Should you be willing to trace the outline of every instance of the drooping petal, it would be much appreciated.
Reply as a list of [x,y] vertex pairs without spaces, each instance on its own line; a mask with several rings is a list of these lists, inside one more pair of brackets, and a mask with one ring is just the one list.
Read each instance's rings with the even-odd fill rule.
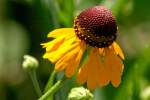
[[95,56],[94,52],[95,54],[95,49],[92,49],[90,52],[89,58],[83,63],[78,72],[77,77],[77,82],[81,84],[85,83],[86,81],[87,83],[88,88],[92,90],[93,89],[97,87],[98,85],[98,70],[97,69],[98,67],[96,63],[95,57],[93,56]]
[[98,79],[99,83],[98,81],[100,87],[102,87],[108,85],[108,84],[110,81],[110,79],[106,69],[104,68],[105,66],[104,65],[100,65],[99,72],[99,81]]
[[77,75],[77,82],[82,84],[86,82],[87,82],[87,84],[88,88],[92,90],[93,89],[97,87],[98,86],[104,86],[108,84],[110,80],[110,79],[104,67],[104,65],[102,61],[101,56],[99,54],[99,49],[97,48],[93,48],[95,49],[92,49],[90,54],[89,56],[89,60],[88,58],[84,64],[83,62],[83,64],[79,70],[78,74]]
[[115,67],[118,69],[113,71],[115,72],[111,73],[115,75],[112,76],[112,81],[111,79],[113,86],[117,87],[120,83],[121,82],[121,78],[124,67],[124,65],[123,65],[121,60],[119,59],[121,58],[115,57],[114,60]]
[[75,59],[72,59],[76,57],[74,55],[71,60],[70,58],[70,62],[66,63],[68,64],[66,67],[65,71],[65,75],[69,78],[73,76],[75,72],[75,70],[76,70],[74,66],[75,62],[73,60]]
[[70,47],[68,46],[72,45],[76,43],[80,43],[79,42],[75,42],[77,38],[76,37],[72,37],[64,41],[62,45],[60,45],[60,49],[65,46],[66,46]]
[[86,67],[87,73],[86,71],[87,74],[86,79],[88,88],[91,89],[95,88],[96,86],[95,82],[96,84],[95,80],[94,76],[95,76],[93,72],[94,72],[93,67],[94,66],[93,63],[94,65],[93,60],[93,51],[92,49],[88,59],[87,60],[84,65],[86,65],[82,67],[85,69]]
[[57,61],[55,68],[56,71],[60,71],[66,68],[66,75],[67,77],[71,77],[76,71],[77,67],[78,67],[82,56],[85,50],[85,45],[86,47],[85,43],[81,42],[82,43],[79,43],[77,47],[72,50],[64,55],[64,56],[60,58],[61,59]]
[[92,90],[93,89],[95,89],[98,85],[99,70],[99,65],[98,67],[97,62],[96,55],[100,54],[96,51],[99,49],[95,48],[91,51],[91,53],[89,59],[88,63],[87,61],[88,65],[88,73],[87,84],[88,88]]
[[105,48],[105,54],[106,52],[105,57],[105,66],[107,70],[108,74],[109,72],[111,83],[112,83],[114,87],[116,87],[120,84],[121,80],[121,76],[123,71],[123,64],[119,57],[116,55],[114,49],[112,47],[109,47]]
[[84,41],[81,41],[79,47],[78,55],[77,56],[75,60],[76,62],[75,66],[79,66],[80,61],[85,51],[86,47],[86,45]]
[[119,45],[115,42],[113,43],[113,47],[117,55],[119,55],[124,61],[125,58],[122,50]]
[[[61,68],[64,67],[68,66],[68,63],[71,63],[68,61],[71,61],[74,56],[75,58],[76,53],[77,55],[78,50],[78,46],[75,47],[75,48],[61,57],[57,62],[55,66],[55,70],[58,71],[60,71],[64,69],[65,68]],[[64,66],[65,64],[66,66]]]
[[[78,71],[77,76],[77,83],[82,84],[86,82],[88,77],[88,72],[89,64],[90,56],[89,56],[91,53],[92,48],[86,48],[86,52],[85,50],[86,54],[86,58],[85,56],[84,60],[82,59],[80,59],[84,61],[82,61],[80,62],[81,66]],[[88,54],[87,55],[87,53],[88,53]]]
[[76,37],[64,35],[65,36],[61,36],[47,43],[41,44],[41,46],[42,44],[45,49],[46,47],[46,52],[51,52],[56,50],[60,47],[64,46],[65,45],[69,45],[73,43],[75,41]]
[[58,38],[59,37],[67,34],[71,35],[75,35],[74,29],[72,28],[59,28],[61,29],[56,29],[48,33],[48,37]]
[[[64,43],[61,45],[58,50],[52,52],[47,52],[44,54],[43,58],[46,58],[49,59],[52,63],[54,63],[59,60],[61,57],[71,50],[78,46],[78,43],[70,44],[70,43],[68,43],[68,42],[70,42],[69,40],[66,44],[66,45]],[[72,42],[73,42],[73,41]],[[68,44],[67,43],[68,43]]]
[[[97,62],[96,60],[98,67],[98,72],[99,70],[98,75],[98,82],[100,87],[106,86],[110,81],[110,77],[108,73],[107,74],[107,70],[104,65],[104,54],[101,54],[104,53],[104,49],[103,48],[103,52],[101,52],[101,49],[99,49],[99,54],[101,55],[96,54],[98,55],[95,55]],[[97,50],[97,52],[98,52],[98,51]],[[102,57],[102,55],[103,55],[103,56]]]
[[79,70],[77,76],[77,83],[82,84],[86,82],[87,81],[87,77],[88,73],[87,72],[88,70],[87,63],[84,63]]
[[[55,39],[47,43],[41,44],[41,46],[42,44],[45,49],[46,47],[46,52],[43,56],[43,58],[49,59],[52,63],[54,63],[66,53],[70,50],[73,49],[76,44],[75,43],[76,39],[77,41],[77,36],[76,38],[75,33],[72,32],[75,32],[71,29],[73,28],[66,28],[62,29],[58,29],[51,32],[52,36],[60,34],[59,32],[64,32],[64,33],[61,33],[64,35],[61,35]],[[67,33],[65,34],[65,30]]]
[[85,50],[86,45],[85,44],[84,42],[81,42],[78,47],[77,52],[76,50],[76,55],[71,57],[73,59],[70,60],[70,64],[68,61],[69,64],[66,68],[66,76],[70,77],[74,75],[78,67],[83,54]]
[[60,41],[64,40],[64,38],[66,37],[62,36],[56,39],[54,39],[46,43],[41,43],[41,44],[43,48],[48,48],[46,47],[51,46],[56,43]]
[[58,38],[54,40],[47,43],[40,44],[43,45],[43,48],[46,48],[46,52],[51,52],[57,50],[62,43],[64,42],[64,38]]

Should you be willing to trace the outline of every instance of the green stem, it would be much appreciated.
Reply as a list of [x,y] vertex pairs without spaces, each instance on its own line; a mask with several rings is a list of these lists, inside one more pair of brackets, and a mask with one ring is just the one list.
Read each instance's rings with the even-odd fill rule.
[[33,70],[29,71],[29,74],[33,84],[35,90],[39,98],[41,96],[42,94],[42,93],[40,89],[40,88],[36,75],[36,71],[35,70],[31,71]]
[[44,93],[50,88],[52,87],[54,80],[56,72],[54,71],[53,71],[50,76],[44,90]]
[[54,94],[57,90],[61,88],[61,87],[64,83],[67,78],[63,77],[65,78],[60,79],[62,80],[57,81],[57,83],[50,88],[46,93],[41,96],[38,100],[45,100],[50,96]]
[[[55,69],[51,74],[45,87],[44,92],[44,93],[48,91],[47,90],[51,88],[54,82],[55,74],[56,74]],[[53,95],[52,95],[48,97],[48,100],[53,100]]]

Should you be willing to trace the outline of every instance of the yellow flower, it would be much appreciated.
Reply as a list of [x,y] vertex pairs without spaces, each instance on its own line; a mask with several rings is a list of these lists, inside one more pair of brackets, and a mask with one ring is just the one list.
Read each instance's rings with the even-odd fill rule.
[[46,47],[46,52],[43,57],[44,58],[49,60],[53,63],[55,63],[55,69],[57,72],[61,71],[65,71],[65,75],[69,78],[76,74],[77,82],[81,84],[86,83],[89,89],[94,89],[98,86],[102,87],[107,85],[111,82],[114,87],[115,87],[119,86],[121,79],[122,74],[124,67],[122,60],[124,60],[124,55],[121,49],[117,43],[115,42],[117,35],[117,27],[115,19],[111,12],[111,11],[104,7],[100,6],[96,6],[96,7],[89,8],[79,14],[80,15],[75,18],[74,24],[74,28],[65,28],[57,29],[49,33],[48,36],[53,38],[55,39],[47,43],[42,44],[45,49]]

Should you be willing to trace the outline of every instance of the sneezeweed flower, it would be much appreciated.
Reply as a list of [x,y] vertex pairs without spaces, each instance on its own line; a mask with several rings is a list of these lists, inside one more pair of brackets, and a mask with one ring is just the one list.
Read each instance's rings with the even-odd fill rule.
[[96,7],[89,8],[80,13],[76,18],[75,16],[74,24],[74,28],[65,28],[57,29],[49,33],[48,36],[53,38],[55,39],[47,43],[42,44],[45,49],[46,47],[46,52],[43,57],[44,58],[49,60],[53,63],[55,63],[55,69],[57,72],[65,70],[65,75],[69,78],[76,74],[77,82],[81,84],[86,83],[89,89],[94,89],[98,86],[103,87],[101,86],[105,86],[111,82],[114,87],[115,87],[119,86],[121,79],[122,74],[124,67],[122,60],[124,60],[124,56],[122,51],[118,44],[114,41],[116,41],[117,33],[117,27],[115,19],[110,10],[102,6],[94,6]]

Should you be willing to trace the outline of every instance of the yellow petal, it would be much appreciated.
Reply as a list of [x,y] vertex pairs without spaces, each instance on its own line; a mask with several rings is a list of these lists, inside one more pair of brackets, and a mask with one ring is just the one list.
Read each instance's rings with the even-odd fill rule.
[[115,42],[113,43],[113,47],[117,55],[119,55],[124,61],[125,58],[122,50],[119,45]]
[[[98,82],[100,87],[106,86],[109,83],[110,80],[110,77],[109,74],[107,73],[107,69],[105,68],[105,66],[104,66],[104,56],[99,56],[99,54],[98,53],[95,56],[96,57],[96,62],[98,66],[98,69],[97,69],[98,70]],[[100,55],[103,55],[102,52],[100,50],[99,53],[100,53]],[[104,53],[104,50],[103,50],[103,53]],[[97,52],[98,52],[98,51]]]
[[51,52],[57,50],[64,41],[64,38],[60,38],[62,39],[57,40],[59,39],[56,39],[48,44],[47,45],[46,52]]
[[88,62],[87,64],[88,60],[88,58],[81,66],[79,69],[78,73],[77,74],[77,83],[82,84],[86,82],[87,81],[88,73]]
[[[75,73],[78,67],[82,56],[85,50],[86,44],[83,42],[82,41],[78,47],[77,52],[76,50],[76,55],[75,55],[71,57],[72,59],[71,58],[70,63],[66,69],[66,75],[69,77],[73,76]],[[69,62],[68,61],[68,63],[69,63]]]
[[75,35],[73,28],[63,28],[61,29],[57,29],[51,32],[50,33],[48,36],[49,37],[53,37],[53,35],[56,39],[53,40],[47,43],[42,44],[45,49],[46,47],[46,52],[43,56],[43,58],[49,59],[52,63],[54,63],[61,58],[64,54],[68,52],[75,47],[76,43],[81,41],[75,41],[78,40],[76,36]]
[[100,65],[99,72],[99,81],[98,82],[100,87],[101,87],[105,86],[109,84],[110,80],[109,74],[107,72],[107,70],[106,70],[104,65]]
[[[58,49],[52,52],[46,52],[43,57],[43,58],[47,58],[48,59],[52,62],[54,63],[55,62],[60,58],[62,57],[64,53],[65,53],[74,47],[75,46],[72,46],[76,44],[71,44],[75,41],[76,37],[73,37],[63,42],[59,47],[60,48],[56,48]],[[49,43],[49,45],[50,45],[50,44]],[[61,52],[60,53],[60,51],[61,51]],[[55,54],[56,54],[56,55],[55,56]]]
[[87,73],[88,75],[87,70],[88,70],[87,63],[84,63],[79,70],[77,76],[77,83],[82,84],[86,82],[87,80]]
[[60,67],[63,66],[65,63],[66,67],[68,64],[66,63],[71,63],[68,61],[71,61],[73,57],[77,54],[79,48],[78,47],[77,45],[76,47],[69,52],[64,55],[60,58],[56,64],[55,70],[58,71],[59,71],[63,68]]
[[[122,64],[121,60],[117,57],[114,58],[114,66],[116,68],[115,70],[112,70],[113,71],[113,73],[112,72],[113,76],[112,76],[112,83],[114,87],[118,87],[121,81],[121,76],[122,76],[122,73],[124,68],[124,65]],[[116,69],[118,69],[116,70]]]
[[[74,63],[74,61],[70,61],[70,62],[66,64],[68,64],[65,71],[65,75],[69,78],[73,76],[75,72]],[[73,60],[72,58],[71,60]]]
[[69,46],[73,44],[73,43],[76,44],[74,43],[79,43],[81,42],[76,42],[77,37],[72,37],[69,39],[65,40],[61,46],[59,47],[62,48],[65,46]]
[[78,54],[75,60],[76,62],[76,66],[79,65],[81,59],[85,51],[86,47],[86,45],[84,41],[81,41],[79,44],[79,49]]
[[97,55],[96,49],[93,49],[91,52],[89,59],[87,63],[88,63],[87,68],[88,66],[88,70],[87,74],[88,72],[87,83],[88,88],[92,90],[96,88],[98,85],[98,69],[99,65],[98,67],[96,60],[97,61],[95,57],[95,55]]
[[55,51],[51,52],[46,52],[43,57],[43,58],[47,58],[48,59],[53,63],[55,63],[57,61],[64,55],[71,50],[75,48],[78,44],[79,43],[75,43],[75,44],[66,45],[62,46],[62,44],[59,49]]
[[56,29],[48,33],[48,37],[52,37],[57,38],[63,35],[67,35],[65,34],[70,35],[75,35],[74,29],[72,28],[59,28],[61,29]]
[[119,57],[115,55],[115,52],[113,48],[111,47],[109,48],[105,48],[106,53],[105,58],[105,67],[107,68],[107,72],[110,74],[110,78],[111,82],[115,88],[116,87],[119,86],[120,83],[123,70],[123,66],[122,62]]
[[65,35],[62,35],[58,37],[55,39],[54,39],[51,41],[47,43],[44,43],[40,44],[44,46],[42,47],[47,49],[45,50],[48,52],[50,52],[54,49],[55,51],[64,41],[65,43],[64,44],[68,43],[68,41],[73,40],[71,41],[75,41],[76,37],[76,36],[68,34],[63,34]]

